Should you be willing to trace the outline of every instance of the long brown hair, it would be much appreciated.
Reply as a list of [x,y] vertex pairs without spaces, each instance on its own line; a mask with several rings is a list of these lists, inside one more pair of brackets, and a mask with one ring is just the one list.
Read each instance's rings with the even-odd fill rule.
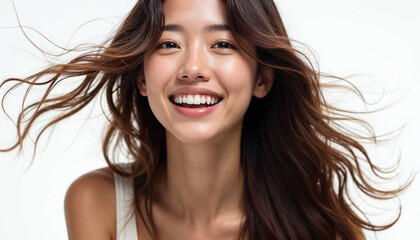
[[[375,231],[386,229],[393,225],[399,216],[389,224],[381,226],[375,225],[359,215],[348,193],[348,187],[351,182],[364,194],[374,199],[386,199],[395,197],[405,186],[395,190],[388,191],[377,189],[370,183],[362,170],[362,162],[367,163],[374,174],[380,178],[385,178],[385,171],[373,164],[360,140],[376,141],[375,135],[361,136],[343,127],[341,123],[347,121],[357,122],[370,132],[370,125],[354,117],[348,112],[328,105],[321,90],[327,86],[320,83],[322,75],[308,60],[304,54],[293,48],[273,0],[226,0],[226,10],[231,32],[242,46],[258,63],[260,67],[268,67],[274,69],[274,84],[266,97],[261,99],[253,98],[244,118],[241,146],[241,163],[244,174],[245,210],[246,220],[239,234],[239,239],[365,239],[362,229]],[[28,91],[37,86],[49,86],[41,99],[23,109],[17,120],[17,142],[10,147],[1,151],[9,151],[21,147],[35,121],[48,112],[64,109],[64,113],[47,123],[37,135],[34,148],[46,129],[80,111],[103,92],[106,98],[109,124],[103,142],[103,155],[108,164],[116,173],[134,179],[137,210],[145,223],[149,232],[157,239],[151,211],[152,207],[153,178],[157,169],[166,159],[165,133],[163,127],[154,116],[145,97],[140,95],[137,85],[138,77],[142,75],[144,54],[160,36],[165,22],[161,0],[139,0],[125,19],[119,29],[110,41],[64,64],[55,65],[24,79],[12,78],[6,79],[0,87],[9,82],[17,82],[6,94],[21,84],[28,84]],[[83,77],[83,81],[73,89],[55,98],[48,95],[59,82],[70,81],[74,77]],[[127,155],[133,162],[133,172],[127,172],[114,162],[114,153],[122,149],[127,150]],[[142,200],[147,204],[146,212],[142,212],[139,207]],[[250,42],[255,47],[256,53],[246,48]]]

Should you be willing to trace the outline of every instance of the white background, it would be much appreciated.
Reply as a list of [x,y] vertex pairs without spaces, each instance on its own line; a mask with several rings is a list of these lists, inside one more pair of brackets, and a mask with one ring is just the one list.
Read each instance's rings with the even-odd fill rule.
[[[365,117],[380,134],[406,125],[402,133],[394,141],[376,150],[370,147],[372,156],[379,161],[385,160],[394,161],[401,155],[400,181],[404,181],[411,173],[419,170],[419,160],[420,110],[418,106],[420,102],[420,1],[414,0],[347,0],[343,1],[277,0],[284,21],[291,37],[311,47],[317,54],[322,71],[342,76],[360,73],[360,76],[350,79],[365,92],[368,100],[374,102],[385,92],[379,102],[370,109],[392,105],[383,111]],[[101,152],[101,131],[104,120],[97,116],[100,112],[98,105],[94,105],[90,121],[86,121],[88,110],[55,127],[47,147],[48,133],[40,142],[41,147],[31,168],[26,171],[31,158],[29,147],[20,158],[14,153],[0,153],[0,240],[23,239],[67,239],[63,211],[63,201],[66,189],[73,180],[82,174],[105,165]],[[128,11],[135,1],[131,0],[94,0],[86,1],[78,0],[68,1],[46,0],[14,0],[15,5],[22,25],[35,28],[60,46],[74,46],[81,43],[100,43]],[[23,77],[42,69],[47,63],[35,48],[26,40],[19,28],[8,28],[18,25],[11,0],[0,0],[0,80],[14,76]],[[393,228],[377,234],[377,239],[418,239],[418,217],[420,213],[420,180],[416,179],[408,190],[401,197],[403,212],[400,220]],[[13,124],[1,113],[0,118],[0,148],[13,139]],[[60,51],[31,30],[24,30],[42,49],[55,53]],[[21,88],[11,96],[6,108],[15,117],[19,107],[18,101],[24,92]],[[356,104],[353,99],[341,105],[352,109]],[[101,19],[83,26],[71,37],[80,25],[97,18]],[[388,213],[378,218],[384,221],[394,214]]]

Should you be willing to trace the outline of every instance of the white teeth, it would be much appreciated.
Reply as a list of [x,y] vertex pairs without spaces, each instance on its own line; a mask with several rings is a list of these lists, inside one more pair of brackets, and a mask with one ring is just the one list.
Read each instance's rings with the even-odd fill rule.
[[186,103],[189,104],[194,104],[194,99],[192,95],[187,95],[187,99]]
[[194,98],[194,104],[196,105],[200,105],[201,103],[201,99],[199,95],[195,95]]
[[187,94],[185,95],[174,96],[173,101],[178,104],[201,105],[199,104],[202,104],[213,105],[219,102],[219,100],[218,98],[206,95],[191,95]]

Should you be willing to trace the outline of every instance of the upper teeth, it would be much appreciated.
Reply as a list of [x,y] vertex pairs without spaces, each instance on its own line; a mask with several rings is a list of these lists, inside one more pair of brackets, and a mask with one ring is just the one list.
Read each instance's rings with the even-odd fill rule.
[[174,102],[178,104],[184,104],[196,105],[205,104],[212,105],[218,103],[219,99],[217,97],[205,95],[196,95],[185,94],[181,95],[178,95],[174,96]]

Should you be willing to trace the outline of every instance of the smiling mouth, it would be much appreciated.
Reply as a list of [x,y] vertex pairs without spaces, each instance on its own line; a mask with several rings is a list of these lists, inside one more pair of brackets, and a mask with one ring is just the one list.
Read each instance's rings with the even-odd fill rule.
[[210,107],[216,105],[222,101],[224,99],[221,97],[213,96],[209,95],[195,94],[177,94],[169,97],[169,100],[174,104],[181,107],[190,108],[199,108]]

